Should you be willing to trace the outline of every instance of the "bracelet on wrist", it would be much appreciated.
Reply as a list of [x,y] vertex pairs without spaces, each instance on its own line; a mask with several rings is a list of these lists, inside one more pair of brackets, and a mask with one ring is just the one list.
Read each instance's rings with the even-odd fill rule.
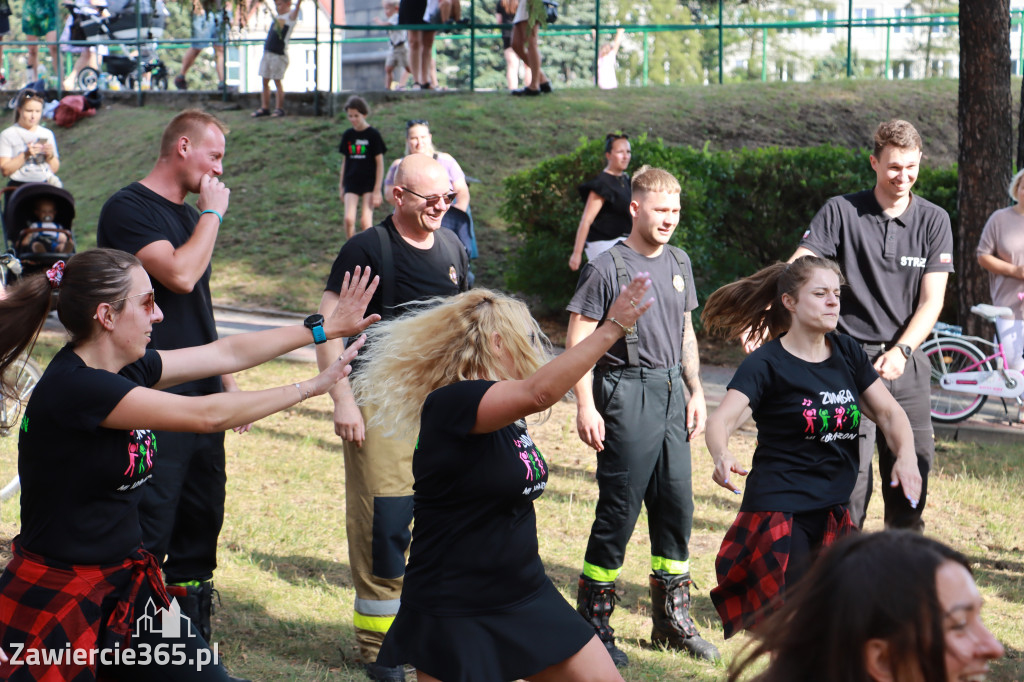
[[625,326],[614,317],[611,317],[607,320],[614,323],[620,327],[626,335],[635,334],[636,332],[636,325],[628,327]]
[[216,216],[219,220],[219,224],[223,224],[223,216],[218,212],[214,210],[210,209],[206,209],[200,212],[200,217],[205,214],[212,214]]
[[308,398],[310,394],[309,390],[303,391],[303,390],[299,383],[294,383],[293,386],[298,390],[300,397],[299,402],[303,402]]

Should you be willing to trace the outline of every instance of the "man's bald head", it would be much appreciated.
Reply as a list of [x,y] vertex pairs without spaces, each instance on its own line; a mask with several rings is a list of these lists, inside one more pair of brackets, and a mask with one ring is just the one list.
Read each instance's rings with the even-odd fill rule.
[[[442,165],[429,156],[420,154],[412,154],[404,158],[400,163],[395,176],[395,185],[409,188],[424,194],[431,193],[438,193],[433,189],[428,189],[442,182],[448,182],[448,174]],[[426,193],[420,190],[427,189]],[[444,190],[450,189],[450,182],[449,187]]]

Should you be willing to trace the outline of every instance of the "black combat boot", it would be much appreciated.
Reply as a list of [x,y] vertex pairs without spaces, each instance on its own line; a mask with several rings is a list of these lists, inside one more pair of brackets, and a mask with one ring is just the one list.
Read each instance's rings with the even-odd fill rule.
[[213,596],[215,592],[212,581],[192,582],[193,583],[167,585],[166,589],[169,596],[176,598],[182,614],[188,618],[203,638],[210,644],[212,634],[211,619],[213,608]]
[[[177,600],[181,614],[187,617],[202,637],[210,644],[212,632],[211,619],[213,611],[213,596],[217,594],[212,581],[204,581],[185,584],[166,585],[166,590],[169,596]],[[248,680],[228,675],[227,679],[231,682],[251,682]],[[223,666],[222,661],[216,661],[217,664]]]
[[689,574],[673,575],[658,570],[651,574],[649,580],[652,605],[652,613],[653,625],[651,638],[653,643],[684,651],[693,657],[715,662],[720,659],[720,653],[715,646],[701,637],[689,613],[690,603],[689,585],[693,584]]
[[615,603],[619,598],[616,594],[614,582],[607,582],[595,581],[581,574],[579,580],[577,603],[577,610],[594,628],[599,638],[607,649],[616,667],[626,667],[629,663],[627,655],[615,646],[614,630],[609,623],[610,617],[615,607]]

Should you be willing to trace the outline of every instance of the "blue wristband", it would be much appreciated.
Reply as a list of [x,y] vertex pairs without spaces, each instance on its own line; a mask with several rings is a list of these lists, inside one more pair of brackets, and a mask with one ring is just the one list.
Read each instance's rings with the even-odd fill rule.
[[207,209],[200,212],[200,217],[205,214],[212,214],[218,217],[219,224],[223,224],[223,216],[218,212],[211,209]]

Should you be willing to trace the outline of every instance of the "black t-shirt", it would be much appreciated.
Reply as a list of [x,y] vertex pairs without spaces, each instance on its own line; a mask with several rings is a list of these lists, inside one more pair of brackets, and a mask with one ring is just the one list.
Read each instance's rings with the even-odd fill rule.
[[21,542],[27,550],[59,561],[78,564],[106,564],[120,561],[143,544],[138,509],[143,484],[152,476],[158,446],[152,431],[120,431],[99,426],[129,391],[139,386],[153,386],[161,377],[162,365],[158,352],[149,350],[142,359],[122,369],[119,374],[88,367],[68,344],[55,355],[34,390],[25,411],[19,439],[19,474],[21,478]]
[[374,127],[370,126],[360,132],[351,127],[343,133],[339,147],[339,151],[345,158],[343,185],[347,192],[362,194],[372,191],[375,183],[376,175],[376,156],[384,154],[387,150],[381,135]]
[[545,584],[546,576],[539,554],[533,501],[543,493],[548,477],[548,466],[521,421],[487,434],[471,434],[482,397],[494,381],[464,381],[432,391],[424,403],[418,440],[413,460],[414,486],[414,523],[410,556],[404,580],[402,605],[442,615],[468,615],[504,609],[530,599]]
[[728,386],[747,396],[757,428],[757,442],[740,510],[798,512],[817,510],[848,503],[857,477],[859,453],[860,394],[879,378],[867,355],[851,337],[834,332],[827,335],[833,354],[823,362],[811,363],[791,355],[777,338],[762,346],[743,361]]
[[923,276],[930,272],[953,272],[953,243],[949,216],[942,208],[914,194],[907,210],[898,218],[888,218],[870,189],[856,193],[835,197],[828,201],[813,219],[800,244],[822,257],[838,260],[847,281],[849,294],[844,294],[838,329],[861,342],[872,343],[891,343],[897,339],[916,310]]
[[[152,243],[167,240],[177,250],[192,236],[199,218],[198,210],[187,204],[178,204],[168,200],[136,182],[115,193],[103,206],[98,222],[97,243],[99,247],[119,249],[134,254]],[[173,293],[151,275],[157,303],[164,313],[164,320],[154,326],[149,347],[158,350],[170,350],[202,345],[218,340],[209,285],[212,270],[209,265],[190,293],[184,294]],[[169,392],[182,394],[193,393],[205,395],[222,391],[220,378],[215,376],[172,387]]]
[[[650,258],[640,255],[624,244],[619,244],[614,247],[620,250],[629,276],[642,271],[650,272],[652,286],[649,296],[654,296],[655,303],[651,310],[639,319],[637,324],[639,341],[639,366],[656,369],[667,369],[679,364],[686,313],[698,306],[689,256],[680,251],[684,268],[682,273],[676,259],[666,246],[660,255]],[[574,295],[567,307],[567,311],[578,313],[594,320],[603,321],[610,306],[620,293],[615,266],[611,253],[605,252],[584,266]],[[621,366],[628,363],[625,339],[619,339],[598,362],[598,366]]]
[[381,223],[386,229],[390,240],[393,263],[390,272],[383,272],[380,242],[375,228],[357,233],[342,246],[332,266],[325,290],[339,293],[345,274],[353,271],[356,266],[370,266],[373,274],[392,278],[394,309],[385,316],[382,303],[383,288],[379,285],[366,310],[367,315],[376,313],[386,317],[400,313],[402,304],[439,296],[451,296],[468,289],[466,274],[468,270],[468,256],[454,234],[442,234],[443,230],[434,232],[434,243],[430,249],[419,249],[409,244],[400,236],[390,215]]
[[632,218],[629,211],[631,196],[630,177],[625,173],[617,177],[603,171],[596,177],[580,185],[579,192],[581,199],[585,202],[592,190],[605,200],[600,210],[591,225],[587,238],[588,242],[609,240],[629,235],[632,228]]

